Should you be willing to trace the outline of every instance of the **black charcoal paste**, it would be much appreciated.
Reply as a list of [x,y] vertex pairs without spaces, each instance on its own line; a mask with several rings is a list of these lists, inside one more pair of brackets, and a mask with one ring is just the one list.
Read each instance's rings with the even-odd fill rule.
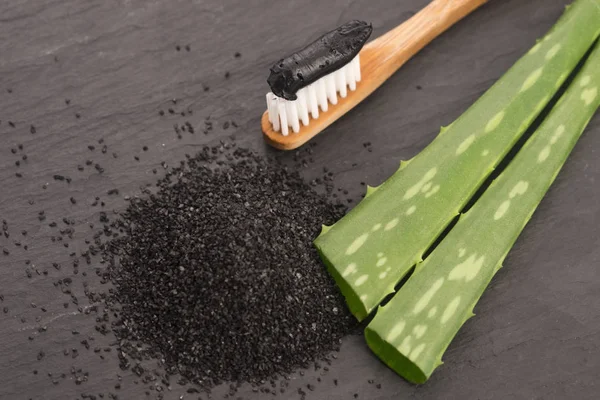
[[372,25],[362,21],[354,20],[344,24],[332,31],[325,34],[301,50],[275,63],[270,70],[270,75],[267,81],[273,93],[279,97],[289,100],[297,100],[296,92],[306,86],[348,64],[360,51],[372,33]]

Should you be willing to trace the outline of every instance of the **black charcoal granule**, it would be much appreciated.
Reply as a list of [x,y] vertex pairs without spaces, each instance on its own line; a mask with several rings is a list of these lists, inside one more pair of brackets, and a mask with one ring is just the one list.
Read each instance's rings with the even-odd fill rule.
[[[339,291],[323,266],[312,243],[324,223],[330,224],[340,218],[345,210],[311,189],[296,172],[290,172],[275,161],[262,158],[247,150],[237,149],[228,152],[221,146],[205,149],[169,171],[157,184],[157,193],[146,197],[132,198],[127,209],[109,226],[124,233],[102,245],[103,255],[114,290],[106,294],[106,303],[119,317],[110,324],[120,343],[119,352],[133,360],[150,357],[162,359],[169,374],[176,373],[209,386],[223,381],[256,382],[303,367],[339,347],[339,340],[353,328],[354,322]],[[99,332],[106,329],[104,321],[95,326]],[[121,365],[135,364],[122,358]]]

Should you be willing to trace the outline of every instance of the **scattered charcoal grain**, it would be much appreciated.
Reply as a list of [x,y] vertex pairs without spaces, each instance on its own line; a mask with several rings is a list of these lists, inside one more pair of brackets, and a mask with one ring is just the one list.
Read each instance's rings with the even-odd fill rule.
[[[275,161],[262,158],[247,150],[237,148],[227,153],[222,145],[214,148],[204,147],[202,152],[173,168],[157,183],[158,191],[150,196],[132,198],[127,209],[109,224],[112,229],[124,233],[102,244],[103,261],[108,265],[106,276],[115,288],[105,294],[105,301],[117,317],[110,325],[118,340],[122,367],[137,364],[137,359],[152,358],[163,360],[168,375],[177,373],[207,388],[224,381],[254,383],[304,367],[339,347],[340,340],[355,325],[337,288],[320,261],[312,242],[319,232],[322,223],[331,223],[339,219],[345,210],[311,189],[296,172],[291,172]],[[105,320],[96,325],[99,332],[107,329]],[[225,155],[232,161],[222,162]]]

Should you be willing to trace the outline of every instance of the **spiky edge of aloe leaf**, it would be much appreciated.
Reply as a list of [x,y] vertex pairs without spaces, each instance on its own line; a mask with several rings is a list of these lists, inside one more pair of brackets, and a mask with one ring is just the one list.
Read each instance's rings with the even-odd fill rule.
[[388,304],[380,308],[364,333],[369,346],[386,364],[408,380],[417,383],[425,382],[441,362],[442,355],[464,322],[473,316],[474,307],[554,180],[571,151],[600,104],[600,45],[597,45],[581,71],[543,123],[532,136],[503,173],[498,177],[469,211],[463,215],[449,234],[424,262],[418,266],[415,273]]
[[591,46],[600,33],[600,0],[579,0],[570,7],[547,35],[541,40],[468,110],[441,133],[429,146],[380,186],[343,218],[315,240],[315,244],[330,272],[341,289],[353,314],[360,320],[367,316],[421,258],[425,251],[459,212],[549,101]]

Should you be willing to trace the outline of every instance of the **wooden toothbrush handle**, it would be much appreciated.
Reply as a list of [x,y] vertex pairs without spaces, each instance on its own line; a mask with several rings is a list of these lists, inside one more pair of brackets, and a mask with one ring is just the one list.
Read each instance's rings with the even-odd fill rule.
[[471,12],[486,2],[488,0],[433,0],[430,4],[402,24],[367,44],[360,53],[363,76],[372,80],[368,85],[374,90],[386,80],[407,61],[420,50],[442,33]]
[[387,33],[364,46],[360,53],[361,74],[362,78],[356,89],[344,98],[340,97],[336,105],[331,105],[327,111],[320,113],[318,118],[312,120],[308,126],[302,126],[300,132],[284,136],[279,132],[273,131],[267,112],[263,114],[261,121],[262,130],[266,141],[274,147],[285,150],[295,149],[309,140],[349,111],[372,93],[409,59],[431,41],[455,23],[487,1],[485,0],[433,0],[429,5],[402,24]]

